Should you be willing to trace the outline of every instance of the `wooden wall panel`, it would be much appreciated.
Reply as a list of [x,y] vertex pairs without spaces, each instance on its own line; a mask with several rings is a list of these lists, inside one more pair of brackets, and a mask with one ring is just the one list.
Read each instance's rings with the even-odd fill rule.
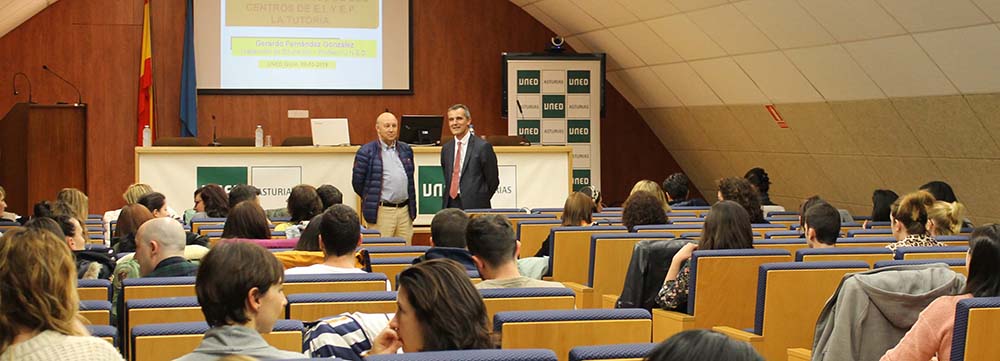
[[[220,136],[252,136],[255,125],[262,123],[276,144],[288,136],[305,135],[310,131],[306,119],[287,119],[288,109],[308,109],[312,117],[349,117],[353,142],[360,143],[375,139],[372,121],[385,107],[399,114],[442,114],[449,105],[460,102],[470,106],[478,134],[505,134],[507,120],[501,118],[501,52],[540,52],[553,33],[513,3],[505,0],[413,0],[413,95],[392,96],[241,96],[199,95],[199,141],[209,143],[215,125]],[[91,212],[95,213],[120,206],[122,190],[134,180],[133,154],[142,16],[142,0],[65,0],[55,3],[1,38],[0,89],[11,89],[9,75],[22,70],[31,77],[36,102],[73,101],[76,92],[41,70],[44,62],[79,86],[89,107],[88,171]],[[603,190],[609,203],[621,203],[635,180],[646,178],[659,181],[679,167],[633,107],[608,84],[606,118],[602,120]],[[185,1],[152,1],[152,22],[155,110],[158,137],[179,135],[179,88],[185,14]],[[27,98],[0,91],[0,112]],[[175,208],[184,208],[189,200],[175,200]]]

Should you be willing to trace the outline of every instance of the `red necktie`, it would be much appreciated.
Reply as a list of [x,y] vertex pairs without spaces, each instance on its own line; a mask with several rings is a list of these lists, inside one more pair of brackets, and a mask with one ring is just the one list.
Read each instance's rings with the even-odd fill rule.
[[460,171],[462,156],[462,145],[460,141],[456,141],[456,152],[455,159],[453,165],[453,172],[451,177],[450,188],[449,194],[452,199],[456,199],[458,196],[460,177]]

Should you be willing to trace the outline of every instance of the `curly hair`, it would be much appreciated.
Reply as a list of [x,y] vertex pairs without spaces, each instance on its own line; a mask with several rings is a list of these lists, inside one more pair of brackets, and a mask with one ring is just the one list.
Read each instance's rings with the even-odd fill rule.
[[660,200],[655,195],[645,191],[638,191],[629,196],[625,202],[622,217],[623,224],[627,227],[630,232],[634,231],[634,226],[640,225],[663,224],[667,224],[667,220],[666,213],[663,209]]
[[758,192],[756,191],[748,180],[742,178],[732,177],[728,177],[717,180],[717,187],[722,196],[723,200],[731,200],[743,206],[747,211],[750,216],[751,223],[763,223],[765,222]]

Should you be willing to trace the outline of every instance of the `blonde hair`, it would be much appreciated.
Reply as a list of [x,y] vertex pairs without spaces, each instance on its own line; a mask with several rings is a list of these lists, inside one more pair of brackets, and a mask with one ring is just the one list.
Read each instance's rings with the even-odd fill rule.
[[630,193],[630,196],[635,193],[639,191],[645,191],[650,193],[659,200],[665,212],[670,212],[671,210],[666,199],[664,192],[661,188],[659,184],[650,180],[645,180],[645,179],[637,182],[633,187]]
[[142,183],[136,183],[129,186],[125,192],[123,193],[123,197],[126,202],[126,205],[129,205],[137,203],[139,198],[149,193],[153,192],[153,188],[150,185]]
[[951,235],[960,233],[963,222],[965,207],[961,203],[957,202],[950,203],[942,201],[936,201],[928,212],[928,219],[933,222],[934,227],[932,231],[936,235]]
[[925,191],[917,191],[905,195],[892,204],[892,218],[896,221],[902,223],[908,235],[928,234],[926,227],[928,219],[928,213],[931,207],[933,207],[935,200],[931,194]]
[[0,353],[5,352],[22,329],[37,331],[51,330],[62,334],[82,336],[84,331],[79,327],[78,305],[79,301],[76,285],[76,266],[69,249],[64,242],[51,232],[38,229],[16,228],[5,233],[0,240],[0,302],[3,306],[0,312]]
[[6,195],[5,190],[1,185],[0,187],[0,200],[4,199]]
[[57,193],[53,214],[57,216],[63,215],[77,219],[82,226],[86,224],[86,220],[89,214],[88,197],[81,191],[75,188],[64,188]]

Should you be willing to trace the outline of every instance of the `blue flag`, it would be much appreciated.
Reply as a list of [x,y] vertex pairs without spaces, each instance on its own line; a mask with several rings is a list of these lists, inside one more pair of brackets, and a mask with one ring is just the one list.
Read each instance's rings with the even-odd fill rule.
[[181,128],[181,137],[196,137],[198,133],[197,120],[197,98],[196,75],[194,47],[193,36],[193,0],[187,0],[187,4],[184,41],[183,58],[181,76],[180,112]]

